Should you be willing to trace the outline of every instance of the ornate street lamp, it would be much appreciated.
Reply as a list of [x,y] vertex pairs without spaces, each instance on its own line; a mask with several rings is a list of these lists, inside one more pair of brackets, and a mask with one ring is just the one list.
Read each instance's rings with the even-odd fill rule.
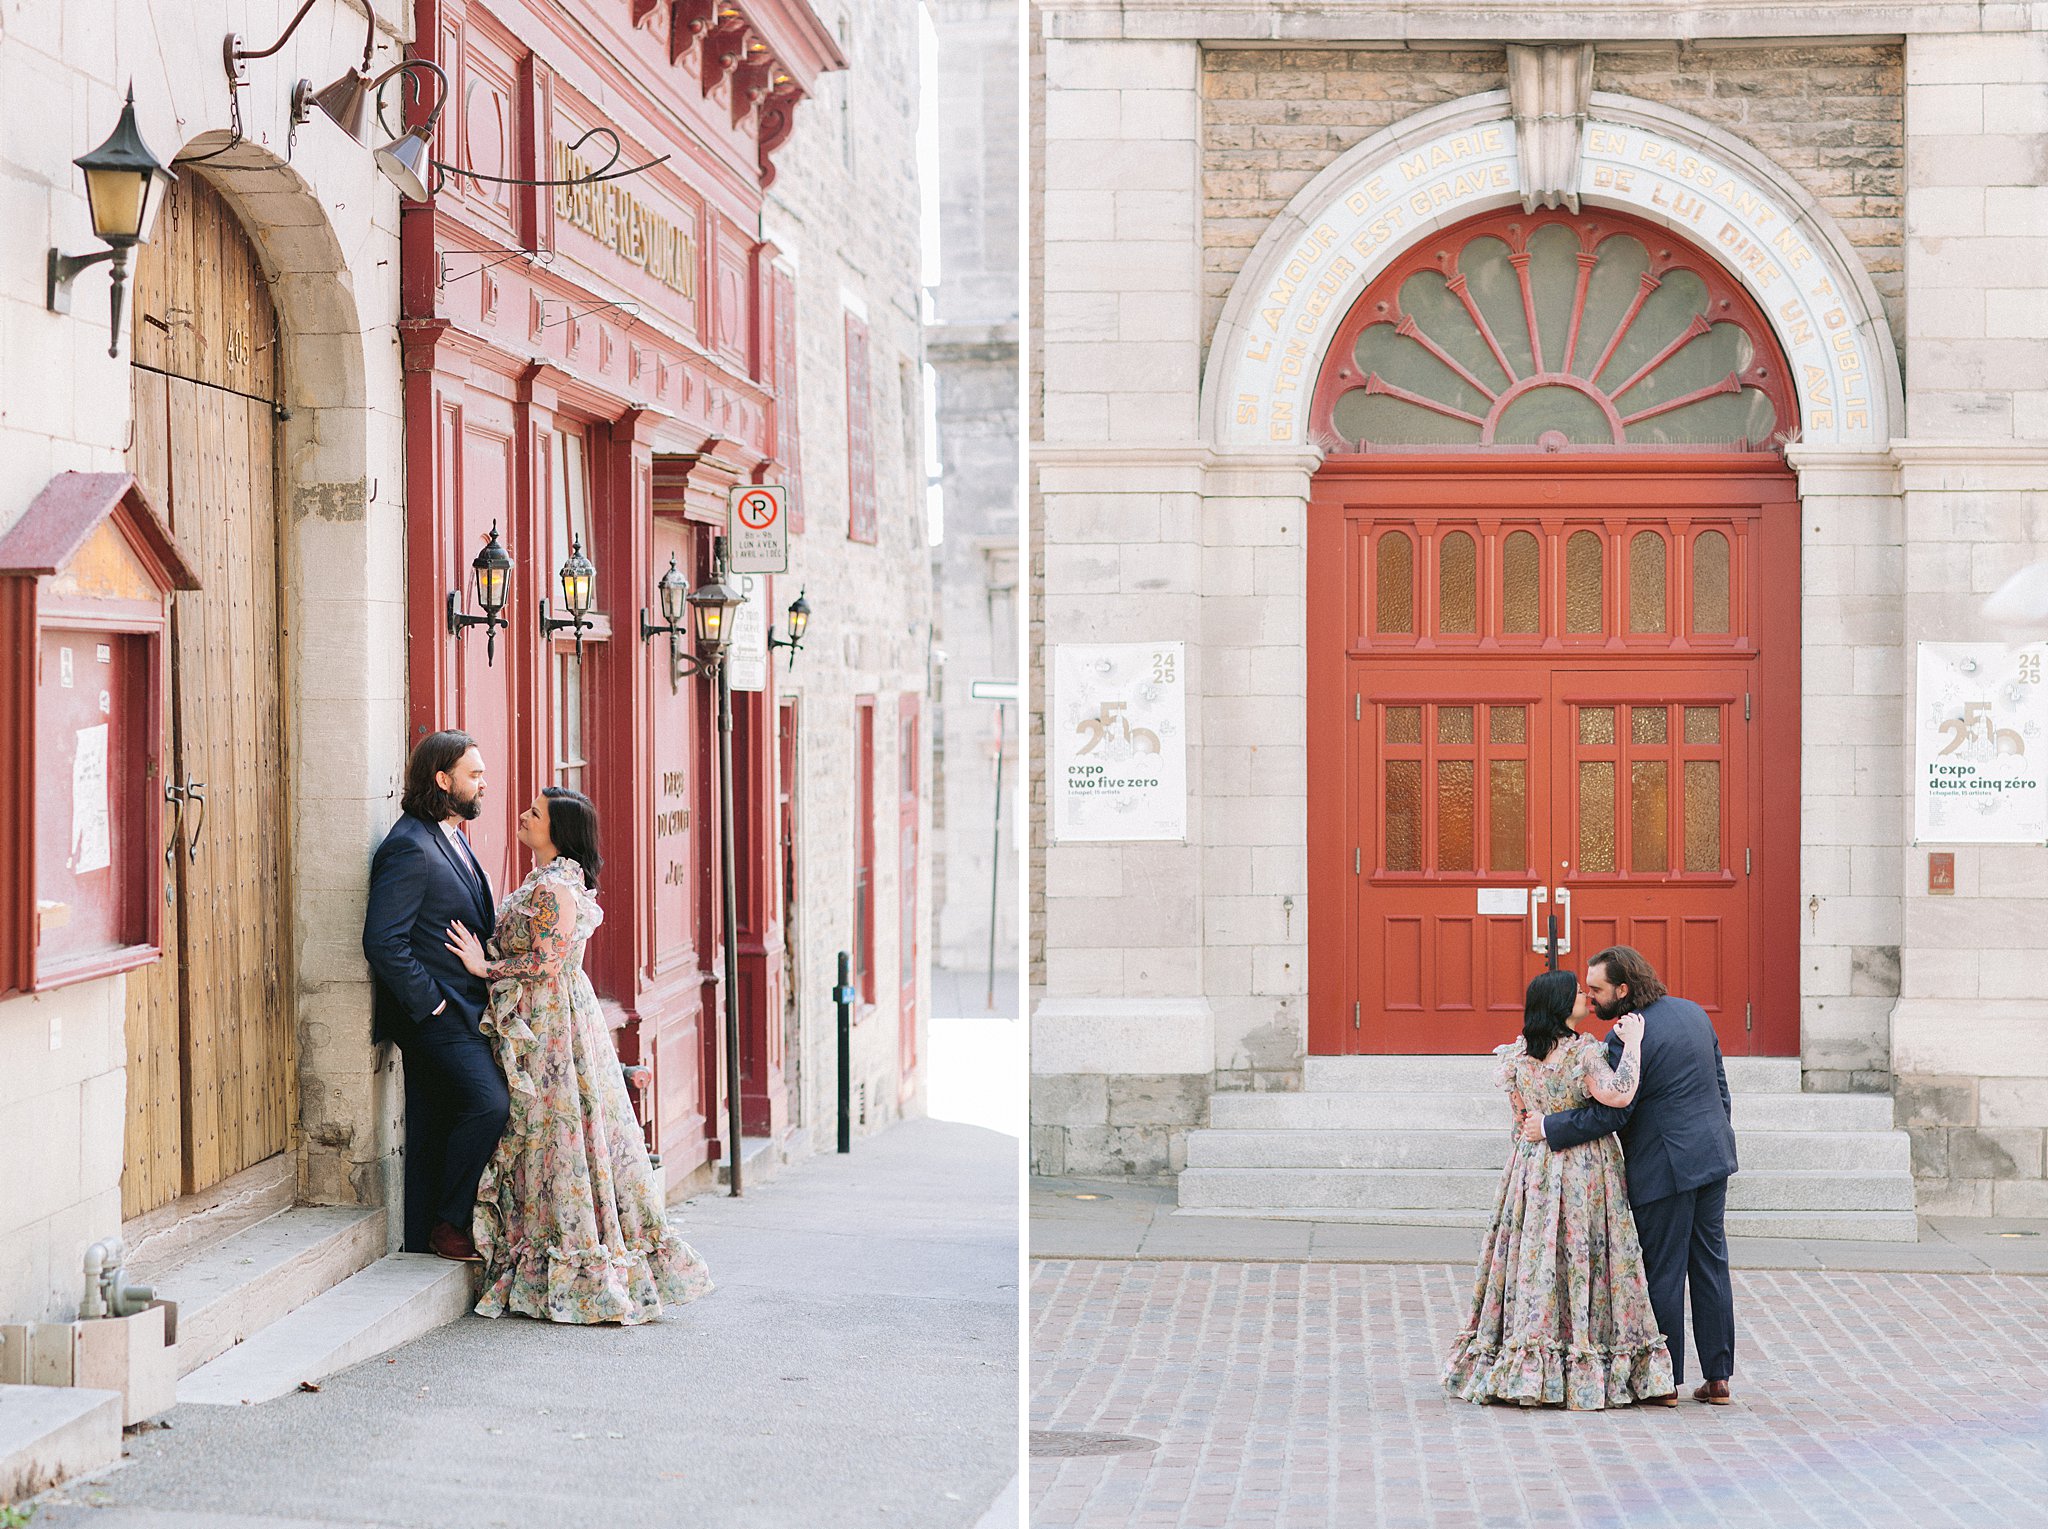
[[724,539],[720,538],[720,557],[719,568],[711,583],[701,586],[688,597],[694,621],[696,642],[702,662],[719,667],[730,646],[732,615],[744,601],[740,592],[724,582],[723,549]]
[[538,607],[542,640],[547,641],[556,630],[573,629],[575,636],[577,656],[582,657],[583,632],[591,625],[587,618],[593,605],[595,568],[582,553],[581,541],[579,536],[572,541],[572,551],[558,571],[564,606],[570,613],[566,618],[552,618],[549,601],[543,599]]
[[502,613],[506,604],[512,560],[499,541],[498,528],[494,520],[485,544],[471,563],[476,601],[485,614],[478,616],[462,613],[460,592],[451,590],[447,597],[448,633],[459,637],[467,627],[482,625],[487,630],[487,666],[494,665],[495,631],[508,625]]
[[118,355],[129,249],[148,241],[166,189],[176,177],[143,143],[136,122],[133,84],[113,133],[101,145],[72,161],[84,172],[93,231],[109,248],[92,255],[72,256],[50,247],[47,260],[46,308],[53,312],[69,313],[71,283],[82,270],[111,260],[109,357]]
[[802,650],[803,640],[811,613],[805,594],[800,590],[799,597],[787,608],[788,637],[777,637],[771,628],[769,636],[769,648],[788,648],[793,655]]
[[671,658],[671,687],[674,694],[684,671],[679,639],[684,635],[683,621],[688,610],[689,586],[677,567],[676,556],[672,554],[669,568],[657,582],[656,590],[663,621],[659,623],[650,622],[646,608],[642,607],[640,613],[640,631],[643,641],[665,634],[668,638]]

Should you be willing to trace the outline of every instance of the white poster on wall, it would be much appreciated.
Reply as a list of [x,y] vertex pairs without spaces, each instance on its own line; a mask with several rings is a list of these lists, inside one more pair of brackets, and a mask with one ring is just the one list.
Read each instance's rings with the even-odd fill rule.
[[730,649],[727,659],[732,690],[742,692],[756,692],[766,690],[769,660],[767,602],[768,579],[761,575],[735,572],[727,574],[743,597],[743,602],[732,615],[733,624]]
[[101,724],[77,730],[72,785],[72,831],[70,867],[77,875],[106,869],[111,862],[110,802],[108,768],[109,725]]
[[2048,843],[2048,694],[2043,672],[2048,646],[2008,647],[2000,643],[1919,643],[1915,723],[1915,838],[1928,843]]
[[1052,838],[1056,841],[1185,840],[1187,833],[1185,654],[1182,642],[1118,644],[1060,644],[1053,648],[1049,728]]

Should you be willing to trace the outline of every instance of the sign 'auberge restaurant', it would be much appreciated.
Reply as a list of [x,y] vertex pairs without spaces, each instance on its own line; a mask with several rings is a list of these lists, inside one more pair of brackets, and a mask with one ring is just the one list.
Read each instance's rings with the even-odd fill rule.
[[[555,188],[555,215],[588,234],[687,299],[695,299],[696,240],[691,232],[675,227],[666,217],[646,207],[619,182],[588,182]],[[555,179],[575,182],[591,175],[594,167],[568,143],[558,141],[553,145]]]

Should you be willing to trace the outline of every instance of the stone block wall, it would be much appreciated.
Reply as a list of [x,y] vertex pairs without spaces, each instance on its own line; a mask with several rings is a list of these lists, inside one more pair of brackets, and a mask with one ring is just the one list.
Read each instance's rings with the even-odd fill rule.
[[[790,573],[777,577],[778,603],[788,603],[800,586],[819,592],[807,647],[795,662],[776,656],[777,691],[800,699],[799,888],[793,928],[796,1033],[786,1033],[792,1124],[808,1128],[810,1150],[831,1150],[836,1130],[836,955],[853,937],[856,815],[855,702],[866,695],[875,699],[876,1005],[853,1029],[855,1103],[867,1102],[863,1133],[920,1109],[930,992],[932,834],[927,793],[919,835],[920,894],[914,943],[902,939],[899,857],[899,696],[928,696],[933,607],[924,489],[919,211],[914,145],[919,72],[916,12],[881,0],[822,1],[814,7],[850,61],[848,71],[824,77],[816,98],[800,105],[763,212],[763,230],[794,269],[805,531],[792,539]],[[870,333],[871,399],[880,536],[872,546],[847,539],[848,459],[845,314],[861,313]],[[918,1076],[906,1084],[900,1070],[899,988],[905,943],[917,950]],[[919,740],[927,784],[934,717],[925,703]]]
[[[1687,112],[1757,147],[1810,192],[1857,248],[1883,301],[1896,337],[1903,334],[1903,51],[1897,44],[1816,42],[1795,44],[1626,44],[1595,50],[1594,90],[1629,95]],[[1212,331],[1237,272],[1274,217],[1314,174],[1360,140],[1431,105],[1507,86],[1503,50],[1470,45],[1206,49],[1203,54],[1202,114],[1204,338]]]

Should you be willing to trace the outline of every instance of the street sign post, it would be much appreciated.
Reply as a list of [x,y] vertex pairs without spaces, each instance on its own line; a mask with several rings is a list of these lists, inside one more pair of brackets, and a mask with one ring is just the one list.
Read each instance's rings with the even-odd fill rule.
[[782,485],[762,484],[733,487],[729,492],[729,544],[731,551],[731,570],[736,573],[780,573],[788,571],[787,487]]

